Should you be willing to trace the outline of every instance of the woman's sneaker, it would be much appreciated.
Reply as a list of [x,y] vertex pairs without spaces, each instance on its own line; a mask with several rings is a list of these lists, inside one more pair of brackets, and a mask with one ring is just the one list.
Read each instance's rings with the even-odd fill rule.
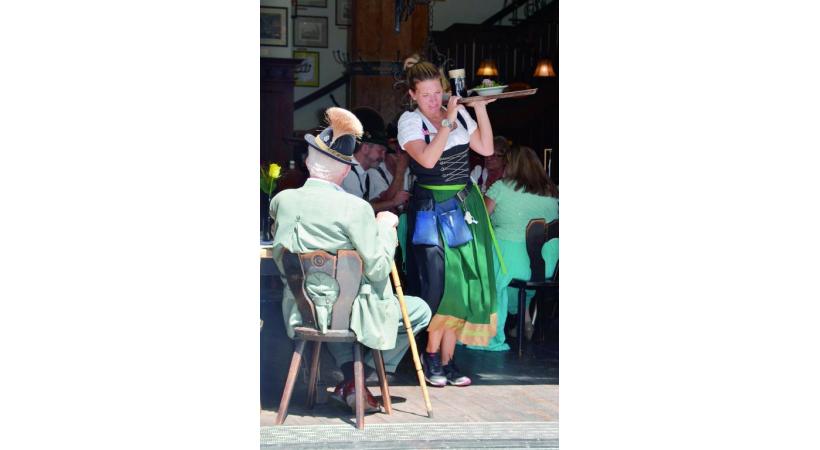
[[471,379],[465,375],[461,374],[453,360],[448,364],[443,366],[443,370],[445,374],[447,383],[452,385],[462,387],[471,385]]
[[424,373],[426,381],[431,385],[437,387],[444,387],[447,383],[447,379],[442,368],[440,357],[440,353],[432,353],[424,352],[423,359]]

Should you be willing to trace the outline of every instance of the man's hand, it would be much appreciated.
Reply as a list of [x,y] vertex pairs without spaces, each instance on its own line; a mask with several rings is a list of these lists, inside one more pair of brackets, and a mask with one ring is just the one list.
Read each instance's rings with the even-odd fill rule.
[[401,190],[395,194],[395,195],[392,200],[394,207],[398,207],[403,205],[409,200],[410,196],[409,192]]
[[396,228],[398,224],[398,217],[391,212],[387,211],[382,211],[376,214],[376,222],[383,223],[391,227]]
[[409,164],[409,156],[406,152],[400,151],[401,152],[387,154],[385,158],[385,164],[388,170],[394,177],[399,174],[400,171],[403,175]]

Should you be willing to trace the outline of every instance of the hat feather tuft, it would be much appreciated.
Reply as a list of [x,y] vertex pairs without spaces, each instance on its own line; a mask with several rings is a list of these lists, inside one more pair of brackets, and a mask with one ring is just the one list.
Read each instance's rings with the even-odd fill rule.
[[348,134],[354,135],[356,138],[360,138],[363,133],[363,128],[361,123],[357,117],[351,112],[345,109],[337,107],[331,107],[326,112],[326,116],[330,126],[333,128],[333,141],[335,141],[337,137]]

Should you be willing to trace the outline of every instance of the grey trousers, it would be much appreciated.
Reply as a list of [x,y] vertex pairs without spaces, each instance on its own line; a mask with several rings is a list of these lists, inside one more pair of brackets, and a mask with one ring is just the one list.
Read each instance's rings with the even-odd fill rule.
[[[429,307],[425,301],[417,297],[409,296],[404,296],[409,318],[414,335],[416,335],[429,324],[432,315]],[[409,338],[402,318],[400,317],[397,325],[398,331],[395,348],[388,350],[383,350],[382,354],[384,361],[386,372],[394,372],[409,346]],[[326,343],[327,347],[339,366],[347,362],[353,361],[353,345],[349,343]],[[375,368],[372,355],[369,351],[364,363],[373,368]]]

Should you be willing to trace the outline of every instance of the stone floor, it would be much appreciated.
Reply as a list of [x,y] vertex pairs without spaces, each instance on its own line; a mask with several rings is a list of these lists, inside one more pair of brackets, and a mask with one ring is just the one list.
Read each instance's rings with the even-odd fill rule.
[[[390,392],[394,414],[377,413],[366,416],[366,423],[449,422],[546,421],[558,421],[558,356],[556,344],[538,343],[532,345],[520,360],[513,352],[484,352],[457,347],[456,358],[463,372],[472,375],[473,385],[465,387],[428,388],[434,415],[433,420],[427,417],[426,410],[410,356],[406,356],[390,384]],[[327,398],[341,375],[323,353],[322,372],[317,403],[312,411],[304,408],[306,385],[302,376],[294,391],[285,424],[296,425],[355,423],[352,412],[331,402]],[[261,425],[273,425],[282,388],[278,394],[264,397]],[[372,382],[369,389],[378,400],[381,396],[377,384]]]
[[437,423],[433,425],[421,423],[377,424],[367,425],[362,431],[348,425],[273,426],[261,428],[260,449],[286,448],[291,450],[312,449],[423,449],[437,448],[460,449],[497,448],[512,449],[527,448],[558,449],[558,422],[480,422],[476,423]]
[[[276,277],[263,277],[261,312],[265,324],[261,333],[261,440],[263,448],[408,448],[511,448],[557,448],[558,406],[558,359],[557,322],[540,324],[551,332],[536,333],[536,339],[526,344],[524,354],[520,359],[515,351],[499,352],[486,352],[457,347],[455,357],[462,371],[473,379],[473,385],[465,387],[428,388],[433,411],[433,419],[428,417],[409,351],[390,380],[390,394],[394,411],[390,416],[383,411],[365,416],[365,426],[387,427],[385,433],[400,424],[424,427],[429,433],[442,431],[454,426],[463,431],[469,430],[470,439],[456,438],[424,441],[404,442],[400,436],[390,440],[369,441],[367,435],[353,434],[360,437],[350,440],[326,442],[322,446],[315,442],[313,447],[300,447],[304,433],[323,433],[338,434],[338,428],[355,430],[355,413],[328,401],[328,395],[342,377],[328,351],[322,351],[317,404],[312,411],[305,408],[307,368],[304,361],[284,425],[273,427],[293,349],[293,343],[285,334],[282,325],[280,283]],[[511,432],[518,427],[523,430],[538,429],[543,432],[536,438],[523,438],[523,434],[509,435],[510,441],[499,441],[493,430],[505,429]],[[368,386],[377,400],[382,396],[374,379]],[[515,348],[516,339],[508,337],[508,342]]]

